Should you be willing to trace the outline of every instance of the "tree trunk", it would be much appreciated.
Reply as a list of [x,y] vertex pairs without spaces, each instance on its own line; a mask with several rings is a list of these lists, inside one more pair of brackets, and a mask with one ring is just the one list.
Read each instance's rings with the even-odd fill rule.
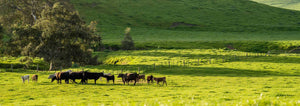
[[49,70],[50,72],[53,68],[53,62],[52,61],[50,63]]

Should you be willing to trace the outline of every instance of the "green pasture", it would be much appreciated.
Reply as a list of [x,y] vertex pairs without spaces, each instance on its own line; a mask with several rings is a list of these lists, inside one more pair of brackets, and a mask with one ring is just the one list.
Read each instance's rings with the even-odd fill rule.
[[[159,50],[124,51],[112,52],[97,52],[93,55],[101,55],[103,60],[103,65],[95,66],[88,66],[69,69],[76,71],[87,70],[95,72],[109,72],[116,75],[123,70],[123,73],[130,72],[137,72],[140,68],[140,73],[157,77],[167,77],[168,86],[160,86],[156,84],[148,84],[144,82],[137,83],[137,86],[129,85],[123,85],[120,79],[116,78],[116,84],[108,83],[104,80],[98,80],[96,86],[91,79],[88,84],[58,84],[55,82],[51,83],[47,76],[55,72],[44,71],[28,70],[22,71],[22,68],[16,69],[12,72],[1,67],[0,80],[0,101],[1,105],[154,105],[215,105],[282,105],[295,106],[299,105],[300,95],[300,76],[299,54],[272,54],[268,55],[248,52],[232,51],[221,49],[163,49]],[[31,81],[28,83],[23,84],[20,77],[27,74],[29,75],[38,74],[40,80],[36,83]],[[118,60],[116,64],[111,63]],[[8,61],[10,57],[6,57]],[[4,64],[2,60],[0,64]],[[198,58],[200,61],[198,65]]]
[[255,1],[261,3],[262,3],[273,6],[282,8],[294,10],[298,10],[299,12],[300,8],[300,1],[298,0],[283,0],[285,1],[281,0],[253,0],[251,1]]

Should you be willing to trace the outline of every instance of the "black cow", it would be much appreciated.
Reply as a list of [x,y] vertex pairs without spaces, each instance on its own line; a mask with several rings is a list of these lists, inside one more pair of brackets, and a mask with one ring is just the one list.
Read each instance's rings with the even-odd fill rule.
[[103,73],[89,72],[85,71],[83,75],[84,75],[84,81],[88,81],[88,79],[94,79],[96,85],[96,80],[97,80],[104,75],[103,74]]
[[77,79],[81,79],[81,82],[79,82],[83,84],[85,82],[84,79],[84,71],[79,71],[81,72],[71,72],[69,76],[69,80],[70,78],[74,83],[78,83],[74,80]]
[[114,85],[115,78],[114,75],[104,75],[103,78],[104,76],[107,80],[107,83],[109,83],[109,80],[112,80]]

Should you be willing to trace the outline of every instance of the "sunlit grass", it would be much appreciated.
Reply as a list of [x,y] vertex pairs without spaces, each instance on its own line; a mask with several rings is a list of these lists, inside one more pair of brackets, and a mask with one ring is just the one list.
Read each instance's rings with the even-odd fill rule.
[[[148,75],[153,75],[156,77],[167,77],[168,86],[159,86],[155,84],[138,83],[136,86],[131,85],[123,85],[118,77],[115,86],[111,82],[107,84],[105,80],[98,80],[95,86],[91,80],[88,84],[58,84],[55,82],[51,83],[49,78],[47,80],[48,75],[55,72],[28,70],[24,72],[4,72],[4,68],[0,74],[0,91],[0,101],[1,105],[93,105],[175,105],[266,105],[299,105],[300,89],[299,85],[300,75],[299,55],[286,55],[288,54],[266,56],[253,53],[248,53],[248,57],[242,57],[248,52],[232,51],[228,51],[220,49],[195,49],[175,50],[156,50],[126,51],[110,52],[106,53],[107,59],[116,58],[123,58],[127,59],[123,64],[117,63],[116,65],[110,64],[95,66],[88,66],[76,68],[63,69],[63,71],[70,69],[74,71],[81,71],[82,69],[97,72],[109,72],[116,75],[123,70],[123,73],[128,72],[138,72],[139,68],[141,73]],[[191,64],[186,66],[173,64],[170,68],[165,61],[174,60],[195,60],[205,58],[209,58],[213,59],[219,56],[224,56],[234,58],[233,55],[240,56],[236,60],[232,59],[224,62],[199,64]],[[23,84],[20,76],[27,74],[31,75],[36,74],[40,75],[38,83],[31,82]],[[152,62],[158,63],[154,71]],[[94,53],[99,55],[102,53]]]

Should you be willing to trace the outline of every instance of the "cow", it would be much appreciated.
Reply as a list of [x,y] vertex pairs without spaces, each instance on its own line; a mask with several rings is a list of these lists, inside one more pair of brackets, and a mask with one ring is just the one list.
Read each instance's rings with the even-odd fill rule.
[[[53,73],[55,74],[50,74],[48,78],[49,80],[50,78],[52,83],[54,80],[58,80],[58,78],[56,77],[58,73]],[[63,72],[73,72],[70,70],[66,71]]]
[[162,86],[165,82],[166,86],[167,86],[166,77],[161,77],[157,78],[155,77],[153,78],[157,83],[159,86],[159,82],[163,82]]
[[37,76],[36,74],[32,76],[32,81],[33,81],[37,82],[38,80],[38,74]]
[[[89,72],[85,71],[84,74],[84,81],[89,81],[87,80],[90,79],[94,79],[96,85],[96,80],[98,80],[102,75],[103,77],[103,73],[101,73]],[[87,83],[88,82],[86,82],[86,83]]]
[[147,76],[147,82],[149,85],[150,80],[152,84],[153,82],[153,76],[151,75],[149,76]]
[[114,85],[115,78],[114,75],[104,75],[103,78],[104,76],[107,80],[107,83],[109,83],[109,80],[112,80]]
[[[104,73],[104,70],[103,72],[103,76],[107,75],[111,75],[111,73]],[[101,80],[102,80],[101,76],[100,79]]]
[[129,81],[132,81],[133,79],[134,83],[135,86],[139,75],[136,73],[127,73],[125,74],[121,75],[123,74],[119,74],[118,78],[120,76],[121,77],[122,75],[122,80],[125,86],[125,82],[127,82],[129,86]]
[[70,72],[69,77],[69,79],[74,83],[78,83],[74,80],[77,79],[81,79],[81,82],[79,82],[83,84],[85,82],[84,79],[84,71],[79,71],[81,72]]
[[69,76],[70,72],[68,71],[64,72],[58,72],[56,75],[56,79],[58,84],[59,82],[61,85],[61,80],[64,79],[65,79],[65,83],[68,84],[69,82]]
[[51,81],[52,83],[55,79],[56,81],[56,74],[58,73],[54,73],[54,74],[49,75],[48,79],[52,79]]
[[27,79],[29,84],[29,77],[31,76],[27,75],[23,75],[25,76],[21,76],[23,83],[25,83],[25,79],[26,81]]
[[138,76],[138,82],[140,79],[144,79],[142,80],[145,81],[145,75],[141,74]]

